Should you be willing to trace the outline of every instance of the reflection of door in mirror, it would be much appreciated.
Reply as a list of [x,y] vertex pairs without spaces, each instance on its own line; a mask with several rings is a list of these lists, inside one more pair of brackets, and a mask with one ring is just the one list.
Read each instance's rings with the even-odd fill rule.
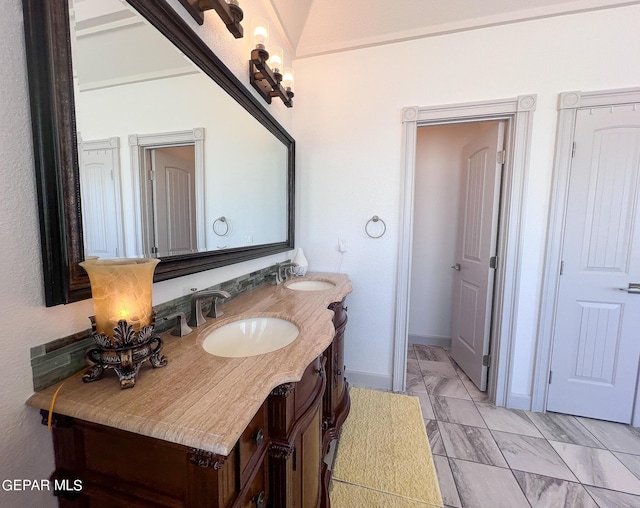
[[144,160],[150,162],[151,170],[144,172],[150,176],[152,190],[151,194],[153,214],[149,215],[154,223],[145,229],[154,234],[144,243],[151,248],[145,253],[154,257],[163,257],[197,252],[195,194],[195,151],[193,145],[146,149]]
[[[121,145],[129,144],[121,158],[123,241],[120,257],[165,257],[231,249],[241,249],[286,242],[289,236],[290,186],[289,166],[292,162],[288,145],[260,122],[175,48],[173,44],[121,0],[72,0],[71,20],[76,116],[78,129],[89,139],[118,135]],[[195,144],[195,198],[190,202],[195,208],[195,237],[190,234],[192,227],[185,227],[186,215],[181,217],[182,222],[173,229],[165,230],[150,222],[159,215],[151,211],[150,205],[160,205],[142,191],[145,176],[139,171],[147,150],[155,147]],[[213,224],[220,215],[227,217],[230,230],[223,240],[214,232]]]
[[113,137],[104,140],[83,141],[79,142],[79,170],[81,194],[85,256],[97,256],[101,258],[113,258],[123,256],[123,234],[122,211],[120,200],[120,171],[119,138]]

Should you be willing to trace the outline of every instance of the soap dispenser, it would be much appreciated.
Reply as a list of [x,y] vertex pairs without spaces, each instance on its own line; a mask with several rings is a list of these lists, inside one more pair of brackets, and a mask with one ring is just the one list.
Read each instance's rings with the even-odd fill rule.
[[295,256],[293,261],[297,266],[293,268],[295,274],[301,276],[305,275],[308,269],[308,262],[305,256],[302,248],[298,248]]

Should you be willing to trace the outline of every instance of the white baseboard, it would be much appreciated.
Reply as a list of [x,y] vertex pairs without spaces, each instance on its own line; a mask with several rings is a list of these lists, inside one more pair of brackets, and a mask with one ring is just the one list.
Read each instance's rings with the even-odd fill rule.
[[429,336],[408,334],[408,342],[411,344],[415,344],[431,346],[437,346],[445,348],[451,348],[451,341],[450,337],[436,336]]
[[532,399],[531,395],[521,394],[516,394],[512,393],[508,395],[507,403],[506,407],[508,408],[525,410],[530,411],[532,406]]
[[392,375],[383,375],[360,371],[346,370],[345,372],[345,376],[350,385],[365,388],[371,388],[387,390],[392,390]]

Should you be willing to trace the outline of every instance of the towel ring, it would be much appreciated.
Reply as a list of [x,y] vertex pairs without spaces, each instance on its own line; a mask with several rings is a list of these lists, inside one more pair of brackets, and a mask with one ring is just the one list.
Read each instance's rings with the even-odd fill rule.
[[[213,225],[213,229],[214,233],[218,236],[224,236],[228,235],[229,231],[229,224],[225,216],[221,216],[214,221]],[[223,224],[225,227],[223,234],[216,229],[216,225],[219,223]]]
[[[380,218],[376,215],[375,215],[366,223],[365,227],[365,231],[368,236],[373,239],[377,239],[383,236],[386,232],[386,223]],[[382,232],[378,235],[372,235],[369,231],[369,227],[372,222],[374,223],[381,222],[383,227],[383,228]]]

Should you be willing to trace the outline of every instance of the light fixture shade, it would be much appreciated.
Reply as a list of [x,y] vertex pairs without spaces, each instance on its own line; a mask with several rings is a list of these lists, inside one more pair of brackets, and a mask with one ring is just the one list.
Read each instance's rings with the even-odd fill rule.
[[261,18],[254,18],[252,21],[252,33],[254,41],[254,46],[259,49],[265,49],[269,38],[269,24],[265,19]]
[[284,86],[284,88],[288,90],[292,90],[293,89],[294,77],[294,72],[292,68],[288,67],[285,67],[283,73],[282,86]]
[[152,306],[152,287],[154,271],[159,259],[143,258],[139,259],[118,259],[86,261],[79,264],[88,272],[91,286],[95,317],[95,331],[99,334],[103,334],[113,340],[114,330],[120,320],[124,320],[133,327],[133,331],[137,333],[144,327],[152,324],[153,317]]
[[269,66],[273,71],[281,74],[283,70],[283,48],[276,46],[272,46],[269,50],[269,56],[270,54],[269,62]]

